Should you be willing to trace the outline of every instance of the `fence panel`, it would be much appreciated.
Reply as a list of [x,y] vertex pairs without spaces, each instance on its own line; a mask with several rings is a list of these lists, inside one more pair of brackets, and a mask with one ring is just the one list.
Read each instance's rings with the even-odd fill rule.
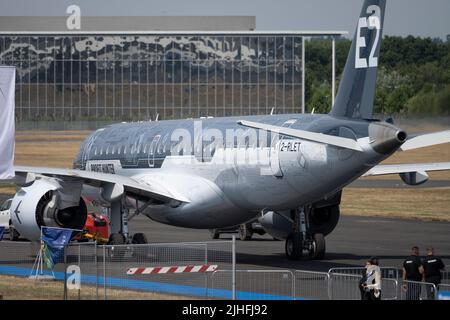
[[437,290],[438,288],[438,300],[450,300],[450,285],[448,284],[439,284]]
[[[66,276],[67,283],[64,288],[64,295],[65,299],[71,300],[75,299],[80,300],[97,300],[100,296],[99,288],[98,284],[101,270],[99,270],[100,262],[102,259],[102,252],[98,250],[97,244],[92,242],[87,243],[71,243],[65,250],[65,271],[69,270]],[[73,275],[69,268],[73,268],[74,266],[79,268],[80,281],[79,286],[75,286],[75,280],[73,280]]]
[[329,290],[331,300],[361,300],[361,292],[359,288],[360,275],[352,274],[330,273],[330,281],[329,279],[330,286]]
[[[295,294],[294,285],[294,275],[292,271],[286,270],[236,270],[236,300],[287,300],[294,299]],[[232,275],[232,270],[217,270],[211,277],[212,281],[211,294],[216,297],[220,297],[226,299],[232,299],[231,291]]]
[[[104,292],[104,296],[108,299],[173,299],[191,297],[205,298],[210,297],[209,289],[210,285],[210,274],[211,268],[230,269],[232,262],[231,241],[220,242],[184,243],[107,246],[102,247],[104,258],[102,276],[99,280]],[[203,266],[212,266],[209,269]]]
[[307,299],[322,300],[326,300],[330,299],[329,288],[329,274],[322,272],[317,272],[298,270],[294,270],[295,280],[295,299]]
[[383,278],[381,280],[381,286],[382,290],[381,291],[382,293],[381,298],[383,300],[397,300],[398,298],[398,283],[397,279]]
[[47,269],[44,259],[38,259],[41,246],[39,242],[22,242],[0,241],[0,292],[4,300],[14,299],[19,300],[63,299],[63,281],[57,281],[63,279],[63,266],[58,264],[53,271]]
[[445,271],[447,272],[441,272],[441,283],[443,284],[450,285],[450,271]]
[[[362,274],[365,269],[365,267],[341,267],[339,268],[331,268],[328,272],[329,274],[336,273],[343,274],[358,275],[362,276]],[[399,271],[397,268],[393,267],[380,267],[381,272],[381,276],[382,278],[393,279],[399,279]]]
[[435,300],[437,297],[437,289],[435,285],[431,283],[404,280],[401,282],[400,295],[400,300]]

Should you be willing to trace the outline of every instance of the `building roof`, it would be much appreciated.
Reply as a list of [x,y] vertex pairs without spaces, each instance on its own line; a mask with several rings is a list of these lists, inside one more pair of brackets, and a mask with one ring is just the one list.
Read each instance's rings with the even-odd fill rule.
[[[72,31],[89,32],[113,32],[124,31],[129,32],[142,31],[146,32],[153,31],[167,31],[190,30],[212,31],[219,30],[254,30],[256,26],[256,16],[131,16],[80,16],[80,29]],[[63,16],[0,16],[0,29],[4,32],[12,31],[21,32],[62,32],[71,31],[71,21],[69,17]]]
[[80,30],[69,30],[67,24],[68,17],[62,16],[51,16],[45,17],[31,16],[0,16],[0,35],[34,35],[38,36],[53,35],[121,35],[125,34],[148,35],[187,35],[196,34],[220,36],[233,35],[241,36],[254,35],[291,35],[314,36],[338,36],[347,34],[347,31],[331,30],[318,31],[276,30],[264,31],[256,30],[256,16],[133,16],[107,17],[81,16]]

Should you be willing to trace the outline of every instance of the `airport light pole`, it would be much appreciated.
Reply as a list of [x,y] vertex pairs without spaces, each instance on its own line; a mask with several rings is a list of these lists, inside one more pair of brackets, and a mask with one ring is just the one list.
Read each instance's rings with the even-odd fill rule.
[[234,233],[232,236],[232,300],[236,300],[236,236]]
[[302,36],[302,113],[304,114],[306,110],[305,105],[305,38],[306,37]]
[[336,68],[335,59],[335,37],[332,37],[332,106],[334,105],[335,97],[335,66]]

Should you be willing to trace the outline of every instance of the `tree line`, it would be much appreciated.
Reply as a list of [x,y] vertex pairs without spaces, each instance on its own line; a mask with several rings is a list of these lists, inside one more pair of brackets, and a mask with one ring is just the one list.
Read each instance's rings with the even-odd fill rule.
[[[374,113],[387,116],[396,115],[419,115],[423,114],[436,115],[450,115],[450,42],[430,38],[385,36],[381,45],[378,72],[376,93],[374,105]],[[305,95],[307,112],[311,112],[314,107],[316,113],[327,113],[331,108],[331,41],[327,39],[313,39],[306,42],[305,52],[306,56],[305,85]],[[336,41],[336,91],[345,64],[351,41],[343,38]]]

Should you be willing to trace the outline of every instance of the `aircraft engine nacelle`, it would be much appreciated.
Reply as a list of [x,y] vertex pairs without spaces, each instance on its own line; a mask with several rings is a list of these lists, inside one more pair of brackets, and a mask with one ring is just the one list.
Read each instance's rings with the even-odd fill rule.
[[51,178],[43,178],[35,181],[31,186],[21,188],[14,197],[10,208],[11,218],[14,226],[22,237],[32,241],[40,239],[40,226],[58,227],[62,228],[83,229],[87,216],[87,207],[80,195],[81,191],[81,183],[75,182],[66,182]]

